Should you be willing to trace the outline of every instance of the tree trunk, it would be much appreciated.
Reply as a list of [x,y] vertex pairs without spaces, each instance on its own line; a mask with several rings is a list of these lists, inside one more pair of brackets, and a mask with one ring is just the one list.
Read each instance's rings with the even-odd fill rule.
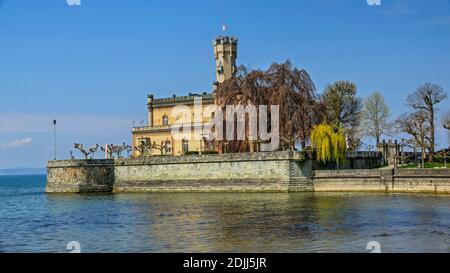
[[424,145],[422,145],[421,150],[421,162],[422,168],[424,168],[424,164],[423,164],[426,158],[426,149]]

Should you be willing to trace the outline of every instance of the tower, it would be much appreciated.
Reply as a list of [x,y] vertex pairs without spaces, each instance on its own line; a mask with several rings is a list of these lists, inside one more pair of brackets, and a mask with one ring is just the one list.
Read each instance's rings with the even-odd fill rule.
[[215,84],[222,83],[226,80],[232,77],[235,73],[237,69],[236,65],[237,53],[237,45],[238,39],[233,37],[225,36],[219,36],[213,41],[215,59],[216,69],[216,80]]

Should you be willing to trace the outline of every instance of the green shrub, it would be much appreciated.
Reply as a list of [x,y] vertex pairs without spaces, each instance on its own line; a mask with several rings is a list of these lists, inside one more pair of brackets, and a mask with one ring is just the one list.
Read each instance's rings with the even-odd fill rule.
[[200,153],[197,151],[187,151],[189,152],[185,152],[184,155],[197,155]]
[[218,154],[218,152],[216,151],[202,151],[202,154]]

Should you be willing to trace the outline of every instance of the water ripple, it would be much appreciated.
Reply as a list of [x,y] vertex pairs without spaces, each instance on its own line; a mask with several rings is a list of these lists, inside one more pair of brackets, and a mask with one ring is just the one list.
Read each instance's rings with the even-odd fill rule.
[[0,177],[0,252],[67,252],[66,244],[71,241],[79,241],[84,252],[367,252],[366,246],[369,241],[379,241],[384,252],[449,252],[450,208],[450,197],[427,195],[350,194],[344,193],[266,194],[227,193],[195,194],[170,193],[128,194],[48,195],[44,194],[45,176],[39,177]]

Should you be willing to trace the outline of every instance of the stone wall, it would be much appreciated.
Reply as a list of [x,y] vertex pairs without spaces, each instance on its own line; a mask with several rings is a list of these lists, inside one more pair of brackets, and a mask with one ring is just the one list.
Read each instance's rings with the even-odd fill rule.
[[368,192],[412,192],[435,193],[450,193],[450,169],[414,169],[380,170],[339,170],[335,171],[325,170],[318,170],[313,172],[312,178],[314,185],[314,190],[320,192],[349,192],[353,191]]
[[450,169],[422,169],[424,170],[416,169],[400,169],[395,171],[394,176],[394,180],[395,182],[392,187],[392,191],[397,192],[427,192],[446,193],[450,193]]
[[[367,169],[339,170],[314,170],[318,164],[307,153],[295,152],[275,152],[271,153],[255,153],[212,155],[197,155],[176,157],[170,156],[157,156],[146,158],[107,160],[84,160],[50,161],[48,165],[47,192],[201,192],[293,192],[316,191],[361,191],[384,192],[419,192],[450,193],[450,170],[441,169],[421,170],[395,170]],[[348,155],[353,165],[348,167],[375,167],[381,165],[381,158],[377,157],[377,153],[356,153]]]
[[61,161],[49,161],[48,165],[47,176],[46,192],[70,193],[87,192],[109,192],[113,189],[114,179],[114,160],[63,160]]
[[301,191],[313,191],[311,180],[304,178],[311,173],[309,168],[305,168],[309,164],[302,164],[306,160],[304,154],[299,152],[274,152],[272,153],[255,153],[212,155],[197,155],[177,157],[167,156],[159,156],[144,158],[108,160],[98,160],[50,161],[48,167],[48,173],[47,192],[80,192],[103,191],[128,192],[194,192],[203,191],[207,192],[220,191],[278,192]]
[[291,175],[299,176],[301,172],[300,164],[304,157],[299,153],[255,153],[251,154],[199,155],[176,157],[153,157],[142,159],[135,159],[117,160],[115,166],[115,178],[114,191],[119,192],[129,191],[136,192],[181,191],[225,191],[271,191],[278,192],[289,191],[289,186]]

